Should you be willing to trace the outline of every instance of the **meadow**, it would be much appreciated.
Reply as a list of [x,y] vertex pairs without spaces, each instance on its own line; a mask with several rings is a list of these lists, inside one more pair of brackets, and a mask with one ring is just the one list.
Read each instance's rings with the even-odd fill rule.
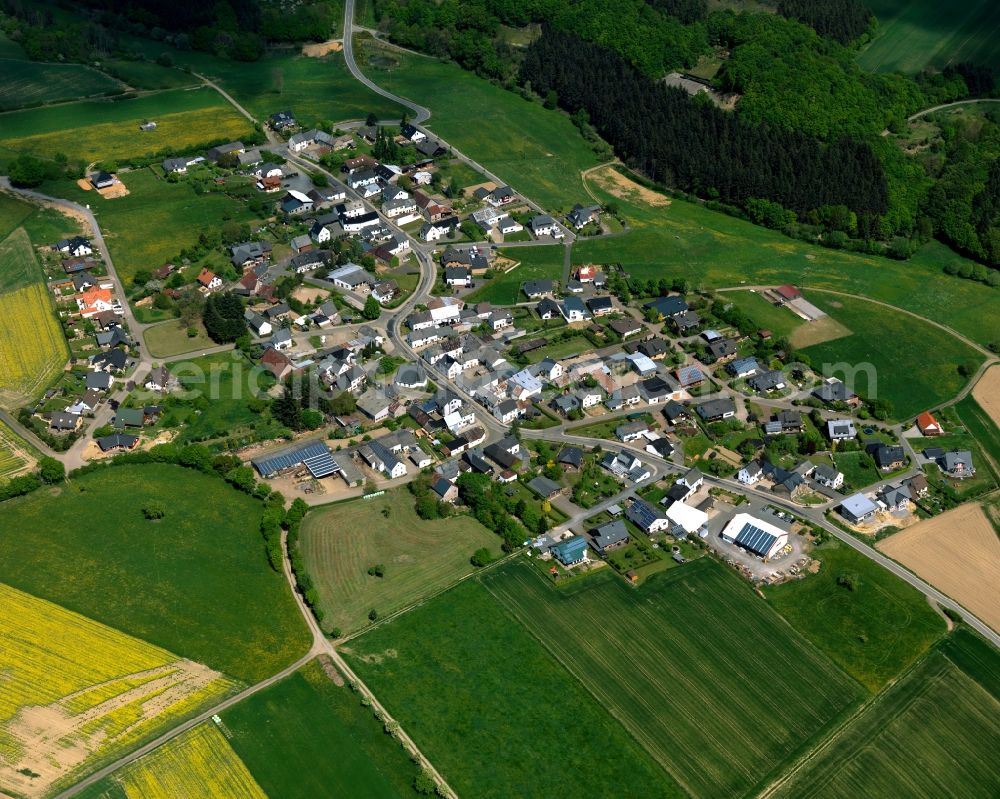
[[75,183],[63,181],[46,186],[45,191],[84,204],[90,203],[104,234],[118,273],[126,286],[138,270],[155,268],[167,261],[178,257],[181,251],[196,244],[202,232],[217,231],[223,221],[250,222],[253,216],[244,203],[220,193],[196,194],[186,182],[171,183],[158,177],[150,168],[126,173],[122,177],[129,190],[128,196],[108,201],[100,200],[91,192],[81,190]]
[[[819,573],[802,580],[764,588],[766,599],[797,630],[849,674],[874,693],[916,661],[944,631],[944,623],[918,591],[846,545],[832,541],[813,551],[813,557],[821,562]],[[855,576],[855,590],[837,584],[837,579],[846,573]]]
[[721,298],[725,303],[731,303],[752,318],[759,327],[770,329],[775,336],[789,338],[801,327],[806,323],[788,308],[776,306],[766,299],[759,293],[747,291],[726,292]]
[[102,69],[131,87],[137,89],[155,90],[179,88],[199,85],[201,81],[189,73],[170,67],[165,67],[152,61],[106,60],[102,63]]
[[497,274],[491,279],[484,282],[466,298],[468,302],[473,303],[485,301],[501,305],[509,305],[529,300],[521,291],[521,287],[527,280],[550,279],[558,282],[562,280],[565,251],[564,246],[548,245],[537,246],[509,248],[500,252],[500,256],[519,262],[517,267],[505,273]]
[[968,62],[996,68],[1000,65],[1000,42],[996,34],[1000,21],[1000,6],[990,0],[959,0],[955,3],[943,4],[930,0],[870,0],[867,5],[879,20],[874,40],[860,51],[858,62],[863,69],[873,72],[897,71],[912,74],[928,68],[939,70],[950,64]]
[[707,558],[650,578],[638,592],[608,574],[557,592],[529,563],[519,561],[490,572],[482,579],[488,590],[607,708],[691,796],[736,796],[745,794],[823,731],[863,694],[861,688],[808,643],[725,568]]
[[429,58],[392,52],[390,58],[399,63],[388,69],[370,64],[370,55],[381,51],[366,42],[358,53],[359,62],[366,74],[386,89],[430,108],[432,116],[427,125],[465,155],[475,160],[520,192],[552,212],[569,211],[575,203],[587,201],[578,173],[597,164],[596,156],[566,115],[552,111],[492,84],[457,66]]
[[62,370],[68,360],[68,346],[56,317],[51,297],[47,289],[31,243],[22,227],[0,242],[0,263],[4,264],[0,277],[0,318],[5,319],[0,331],[0,404],[10,407],[22,404],[42,392]]
[[[17,199],[9,194],[0,193],[0,240],[5,239],[29,217],[34,213],[34,206]],[[7,271],[6,265],[3,273]]]
[[626,731],[598,703],[476,580],[467,580],[438,597],[351,640],[340,652],[460,795],[483,799],[627,796],[681,797],[685,795]]
[[198,797],[202,799],[267,799],[267,795],[261,788],[231,747],[223,733],[210,721],[194,727],[126,766],[85,795],[93,799],[174,799],[180,797]]
[[345,685],[337,686],[315,660],[291,676],[238,704],[222,714],[230,744],[269,796],[284,799],[311,799],[322,796],[363,796],[367,799],[391,799],[416,795],[411,786],[416,770],[405,751],[385,733],[383,727],[361,703],[360,698]]
[[848,363],[851,369],[866,363],[874,366],[876,382],[871,383],[865,370],[858,371],[853,390],[865,397],[890,400],[894,418],[905,419],[914,416],[921,411],[947,401],[959,393],[968,380],[957,371],[960,364],[968,367],[971,375],[983,360],[982,355],[955,337],[923,321],[864,300],[812,292],[809,300],[853,332],[849,335],[802,349],[801,353],[810,358],[814,368],[828,376],[843,374],[835,369],[828,374],[823,368],[824,364]]
[[161,358],[211,348],[216,346],[215,342],[208,336],[203,324],[199,321],[193,326],[198,333],[193,337],[187,335],[187,328],[180,320],[170,319],[161,323],[151,326],[144,331],[143,338],[150,355]]
[[[248,683],[268,677],[306,652],[309,636],[284,578],[269,568],[258,526],[261,504],[229,487],[222,480],[171,464],[118,465],[76,477],[59,489],[43,491],[6,503],[0,541],[5,553],[5,582]],[[146,521],[141,506],[156,500],[168,508],[164,521]]]
[[[694,287],[719,287],[794,284],[800,287],[830,289],[869,297],[941,322],[980,343],[1000,340],[1000,292],[942,272],[944,265],[965,260],[937,242],[929,243],[907,262],[819,247],[676,198],[668,205],[654,205],[634,197],[613,195],[589,178],[587,184],[598,203],[615,203],[631,225],[625,236],[583,240],[573,244],[572,263],[621,263],[626,271],[638,278],[685,278]],[[926,291],[926,285],[934,285],[934,292]]]
[[[252,124],[210,87],[191,90],[182,89],[151,94],[136,98],[112,100],[85,100],[80,102],[14,112],[4,115],[0,146],[8,150],[50,157],[60,153],[85,162],[124,159],[155,153],[166,148],[184,151],[212,142],[228,139],[237,139],[252,132]],[[157,122],[156,130],[142,133],[137,126],[147,118]]]
[[77,64],[57,64],[0,58],[0,72],[5,78],[0,90],[0,112],[69,100],[78,100],[82,98],[120,93],[124,90],[122,84],[105,74],[93,68]]
[[[473,570],[469,559],[478,548],[486,547],[499,556],[499,539],[473,518],[465,515],[440,520],[421,520],[414,511],[414,496],[407,489],[396,489],[376,499],[353,501],[314,511],[307,515],[302,526],[301,549],[309,574],[317,586],[326,629],[340,628],[345,633],[366,625],[369,611],[374,608],[383,616],[448,586]],[[378,577],[367,574],[368,568],[377,564],[385,565],[385,576]]]
[[176,657],[169,652],[46,601],[0,583],[0,668],[6,677],[0,687],[0,788],[32,796],[41,795],[57,784],[65,784],[73,774],[90,767],[167,727],[169,723],[234,691],[235,684],[212,671]]
[[984,643],[980,644],[965,629],[959,629],[947,643],[931,652],[929,656],[873,702],[864,712],[841,730],[773,795],[782,799],[805,796],[829,799],[856,797],[903,799],[933,796],[946,796],[960,799],[996,796],[1000,790],[1000,775],[997,771],[995,753],[1000,741],[1000,703],[990,689],[960,667],[964,658],[986,656],[992,673],[1000,672],[997,654]]

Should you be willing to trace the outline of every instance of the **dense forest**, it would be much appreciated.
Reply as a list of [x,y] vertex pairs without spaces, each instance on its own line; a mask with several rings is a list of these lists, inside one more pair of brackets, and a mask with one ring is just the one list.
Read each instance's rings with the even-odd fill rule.
[[825,144],[813,137],[760,122],[749,122],[708,102],[694,102],[680,89],[666,88],[642,74],[612,52],[569,33],[548,29],[528,50],[521,67],[521,77],[543,95],[554,91],[561,106],[572,115],[584,110],[590,122],[625,161],[656,181],[742,206],[764,199],[803,215],[830,206],[845,206],[855,213],[860,234],[870,235],[887,206],[886,184],[880,162],[867,143],[842,137]]

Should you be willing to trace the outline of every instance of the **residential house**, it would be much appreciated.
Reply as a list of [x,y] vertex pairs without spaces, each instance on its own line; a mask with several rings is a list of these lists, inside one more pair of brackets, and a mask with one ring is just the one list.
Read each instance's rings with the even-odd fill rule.
[[906,459],[905,451],[902,446],[880,444],[873,447],[871,453],[879,469],[883,471],[892,471],[901,468],[905,465]]
[[273,332],[270,341],[270,346],[277,350],[282,350],[291,349],[294,345],[294,341],[290,330],[286,328],[281,328]]
[[444,271],[444,281],[447,286],[454,288],[468,288],[473,286],[473,280],[471,272],[467,267],[446,267]]
[[690,331],[697,327],[701,324],[701,318],[697,313],[691,310],[688,310],[676,315],[671,318],[671,324],[674,330],[679,334],[684,335],[688,335]]
[[170,174],[170,173],[183,174],[187,172],[188,167],[204,162],[206,158],[200,156],[188,156],[174,157],[165,159],[161,162],[161,166],[165,173]]
[[656,298],[644,304],[644,309],[649,310],[655,310],[661,317],[670,318],[685,312],[690,309],[683,297],[678,295],[671,295],[669,296]]
[[289,358],[283,353],[272,348],[266,348],[261,356],[260,362],[261,366],[267,369],[271,372],[278,381],[283,381],[293,370],[293,366]]
[[115,179],[112,175],[105,171],[100,171],[90,176],[89,181],[94,188],[100,190],[100,189],[109,188],[115,185]]
[[206,159],[218,163],[224,156],[232,154],[234,158],[239,154],[245,152],[245,147],[242,142],[236,141],[210,148],[205,154]]
[[587,307],[593,316],[597,317],[612,314],[615,310],[611,297],[605,296],[591,297],[586,302]]
[[705,422],[711,422],[723,420],[735,416],[736,408],[734,401],[728,398],[708,400],[695,406],[695,410],[701,419]]
[[842,486],[844,482],[844,477],[843,473],[833,467],[823,464],[819,464],[812,473],[812,479],[819,484],[828,488],[839,490]]
[[313,200],[307,195],[299,191],[293,189],[289,189],[287,194],[281,201],[279,205],[281,211],[286,214],[294,216],[303,215],[313,210]]
[[736,342],[732,339],[719,339],[708,342],[707,350],[715,362],[724,362],[736,356],[737,352]]
[[595,205],[587,206],[576,204],[572,210],[567,216],[567,220],[576,230],[580,230],[589,224],[599,222],[600,206]]
[[925,475],[919,474],[905,480],[903,484],[907,487],[913,500],[927,497],[929,493],[929,484]]
[[170,372],[164,364],[151,370],[146,379],[144,386],[145,390],[154,391],[160,393],[167,393],[174,389],[179,384],[177,379]]
[[750,357],[734,360],[726,365],[726,371],[733,376],[737,378],[743,378],[756,374],[760,367],[756,358]]
[[587,561],[587,540],[582,536],[576,535],[550,546],[549,553],[564,566],[568,567],[583,562]]
[[250,309],[246,309],[244,318],[249,328],[256,336],[261,337],[269,335],[272,331],[272,325],[266,318]]
[[892,512],[907,511],[912,498],[909,491],[905,485],[896,486],[888,485],[884,485],[878,493],[878,498],[887,511]]
[[499,402],[493,409],[493,415],[503,424],[508,425],[518,418],[523,415],[523,410],[517,401],[509,399]]
[[839,511],[843,517],[853,524],[861,524],[873,518],[880,508],[870,499],[861,493],[857,493],[845,499],[838,508]]
[[554,290],[554,284],[552,280],[532,280],[524,282],[522,289],[529,299],[537,299],[541,297],[552,297]]
[[615,430],[615,434],[618,439],[624,443],[629,443],[643,438],[648,431],[649,433],[649,427],[647,423],[642,421],[636,421],[618,425]]
[[630,539],[628,531],[623,520],[617,519],[606,523],[590,531],[592,545],[599,554],[603,556],[608,551],[628,544]]
[[746,485],[753,485],[760,481],[764,475],[764,471],[759,461],[753,460],[741,468],[737,474],[737,480]]
[[784,389],[786,385],[783,371],[778,370],[768,370],[752,376],[748,380],[748,385],[759,393],[764,394],[772,391]]
[[422,240],[426,242],[433,242],[445,237],[453,237],[459,226],[459,217],[451,216],[435,222],[429,222],[423,225],[419,231],[419,235]]
[[690,417],[687,408],[675,400],[669,400],[666,404],[662,412],[668,423],[672,426],[680,422],[687,421]]
[[576,297],[567,297],[559,307],[560,313],[568,323],[572,323],[585,321],[590,317],[582,300]]
[[940,424],[931,413],[928,411],[920,414],[916,419],[916,424],[922,436],[927,437],[939,436],[944,432]]
[[270,260],[272,248],[270,242],[264,241],[259,242],[252,241],[235,244],[230,247],[232,266],[245,271],[259,265],[266,264]]
[[852,439],[856,437],[857,433],[853,421],[849,419],[834,419],[827,422],[827,434],[829,439],[833,442]]
[[704,380],[705,376],[700,367],[694,366],[685,366],[675,369],[674,374],[681,388],[687,389],[701,384]]
[[628,316],[623,318],[614,320],[607,324],[609,327],[621,336],[623,340],[635,335],[637,335],[645,331],[645,326],[641,323]]
[[849,391],[843,382],[834,378],[829,378],[812,392],[813,396],[819,399],[826,404],[845,403],[851,405],[856,405],[860,402],[856,394]]
[[216,291],[222,288],[223,282],[221,278],[206,268],[203,268],[198,275],[197,281],[204,290],[209,292]]
[[943,457],[940,461],[941,468],[950,476],[959,479],[975,476],[976,471],[973,461],[972,452],[965,450],[952,450],[944,453]]
[[64,411],[53,411],[48,413],[49,425],[51,428],[59,432],[70,432],[78,430],[82,423],[82,415],[71,413]]
[[535,311],[542,320],[549,320],[557,316],[562,314],[562,309],[561,305],[551,298],[547,297],[539,302],[535,308]]
[[536,238],[544,236],[560,239],[564,238],[566,234],[562,227],[550,216],[546,214],[541,214],[532,218],[529,224],[531,231]]
[[336,287],[346,290],[364,294],[369,292],[379,280],[375,276],[359,265],[353,263],[349,263],[330,272],[327,277]]
[[670,525],[670,520],[656,508],[643,500],[636,497],[625,510],[625,517],[649,535],[666,531]]
[[651,454],[656,455],[665,460],[670,460],[674,451],[674,447],[666,438],[660,437],[648,442],[645,447],[645,451]]

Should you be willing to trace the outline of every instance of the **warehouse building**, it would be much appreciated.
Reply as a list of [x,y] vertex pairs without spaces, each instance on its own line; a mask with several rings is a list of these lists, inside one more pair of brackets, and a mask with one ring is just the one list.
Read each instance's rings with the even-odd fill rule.
[[724,541],[735,545],[766,561],[775,556],[788,542],[788,533],[772,523],[761,520],[747,513],[739,513],[734,516],[722,531],[720,535]]
[[285,449],[251,460],[251,464],[263,478],[272,478],[304,466],[313,478],[320,479],[337,473],[341,467],[334,459],[330,451],[323,442],[315,441]]

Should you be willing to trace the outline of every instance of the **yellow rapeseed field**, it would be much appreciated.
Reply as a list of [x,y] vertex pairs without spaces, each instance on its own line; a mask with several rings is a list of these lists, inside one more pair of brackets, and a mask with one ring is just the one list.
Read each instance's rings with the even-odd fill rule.
[[156,117],[157,129],[153,136],[140,136],[137,129],[138,121],[134,119],[71,127],[58,131],[2,140],[3,146],[13,150],[51,156],[61,153],[88,161],[125,159],[151,153],[168,146],[180,151],[221,139],[239,139],[254,130],[249,121],[227,105],[163,114]]
[[9,586],[0,584],[0,791],[37,798],[66,783],[83,766],[109,757],[170,726],[172,722],[224,697],[236,684],[206,667],[179,658],[169,652]]
[[125,768],[117,778],[128,799],[267,799],[266,795],[213,722],[206,722],[186,732]]
[[0,294],[0,319],[4,320],[0,328],[0,403],[11,407],[33,396],[50,383],[63,368],[68,358],[68,349],[44,283],[36,283],[18,289]]

